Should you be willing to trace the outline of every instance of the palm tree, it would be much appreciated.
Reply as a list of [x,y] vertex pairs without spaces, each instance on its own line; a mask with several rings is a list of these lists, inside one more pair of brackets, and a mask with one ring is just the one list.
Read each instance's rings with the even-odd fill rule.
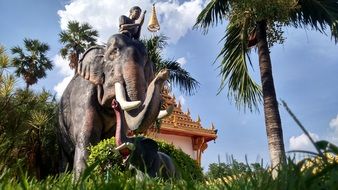
[[[272,74],[272,69],[269,48],[275,43],[284,43],[282,26],[292,26],[298,28],[304,28],[309,27],[314,30],[324,33],[325,27],[329,26],[331,30],[332,36],[337,43],[338,31],[338,3],[334,0],[285,0],[281,1],[277,0],[240,1],[224,0],[211,0],[198,16],[195,26],[203,29],[206,33],[208,28],[218,24],[225,20],[229,21],[224,38],[224,45],[217,58],[221,58],[220,73],[222,80],[220,91],[227,86],[229,90],[229,95],[234,98],[238,106],[243,106],[250,109],[256,108],[263,98],[265,122],[272,168],[285,161],[285,154],[281,122]],[[252,80],[248,72],[248,62],[252,64],[248,56],[252,46],[257,46],[259,59],[259,64],[261,80],[261,88],[256,82]]]
[[30,86],[34,84],[40,79],[46,77],[46,70],[51,70],[53,67],[52,62],[46,57],[46,53],[49,49],[48,44],[40,42],[39,40],[27,39],[27,37],[24,41],[24,46],[25,50],[18,46],[12,48],[11,51],[14,56],[15,56],[12,61],[13,66],[16,68],[15,72],[18,77],[22,76],[26,84],[27,91]]
[[95,45],[97,40],[96,37],[98,37],[98,31],[92,29],[92,28],[93,27],[86,23],[82,24],[76,21],[69,21],[67,26],[67,30],[63,31],[62,30],[59,34],[60,42],[65,45],[60,51],[61,56],[65,59],[67,59],[70,61],[69,65],[71,69],[75,69],[74,75],[75,73],[76,75],[76,70],[80,54],[84,52],[85,50],[91,46]]
[[199,86],[199,82],[197,80],[190,76],[190,73],[188,72],[183,68],[182,68],[180,63],[175,60],[165,60],[163,59],[161,54],[162,50],[166,47],[167,43],[166,44],[167,37],[163,35],[158,35],[160,36],[154,36],[148,39],[141,40],[145,45],[147,49],[149,58],[153,62],[154,66],[155,73],[159,72],[161,70],[166,68],[170,71],[169,82],[169,83],[179,87],[179,90],[183,93],[189,95],[193,95],[196,91]]

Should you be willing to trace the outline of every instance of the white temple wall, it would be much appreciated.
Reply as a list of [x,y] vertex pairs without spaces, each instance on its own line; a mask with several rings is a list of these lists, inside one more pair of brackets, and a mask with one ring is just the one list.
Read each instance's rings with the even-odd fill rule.
[[195,151],[193,151],[192,142],[192,141],[191,137],[186,137],[174,135],[162,134],[156,134],[155,137],[157,139],[161,139],[169,143],[170,144],[172,144],[177,148],[183,149],[181,150],[190,156],[190,157],[196,160],[197,159]]

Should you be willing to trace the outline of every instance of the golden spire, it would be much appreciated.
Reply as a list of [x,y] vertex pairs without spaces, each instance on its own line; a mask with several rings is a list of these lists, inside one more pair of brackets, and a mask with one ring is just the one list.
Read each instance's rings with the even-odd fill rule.
[[158,21],[155,8],[155,4],[153,4],[151,17],[150,18],[148,25],[148,27],[147,27],[150,32],[158,32],[156,31],[160,30],[160,26]]
[[197,122],[201,122],[200,116],[198,114]]

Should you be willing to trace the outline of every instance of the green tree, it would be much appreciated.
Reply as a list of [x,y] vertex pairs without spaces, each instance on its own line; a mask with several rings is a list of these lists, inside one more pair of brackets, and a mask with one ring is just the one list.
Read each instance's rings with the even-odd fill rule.
[[12,61],[12,64],[15,68],[15,72],[18,77],[22,76],[26,84],[26,89],[28,89],[30,85],[36,84],[39,79],[46,77],[46,70],[51,70],[53,67],[52,62],[46,57],[46,53],[49,49],[48,44],[40,42],[39,40],[27,39],[27,37],[24,41],[24,49],[18,46],[11,48],[11,53],[15,56]]
[[163,49],[167,46],[167,37],[163,35],[158,35],[160,36],[154,36],[148,39],[144,39],[143,42],[145,45],[147,49],[149,58],[153,63],[155,67],[154,69],[156,73],[165,68],[169,70],[170,71],[169,82],[169,83],[175,85],[173,86],[178,86],[180,91],[185,94],[190,95],[194,94],[199,86],[199,82],[191,76],[189,72],[182,68],[181,64],[175,60],[167,60],[163,59],[162,53]]
[[10,61],[8,56],[5,51],[5,49],[1,44],[0,47],[0,79],[1,81],[1,77],[3,73],[4,69],[8,68],[9,66]]
[[239,174],[247,173],[252,172],[265,171],[261,164],[257,163],[253,163],[249,165],[238,161],[232,158],[231,159],[229,163],[220,162],[218,163],[213,163],[209,164],[208,172],[206,173],[206,177],[210,178],[211,179],[215,179],[230,176],[235,176]]
[[[276,43],[284,43],[282,26],[292,26],[296,28],[303,28],[308,27],[323,33],[327,25],[331,30],[332,37],[337,41],[338,31],[338,3],[334,0],[244,0],[237,1],[229,0],[211,0],[198,16],[195,26],[203,29],[206,33],[208,28],[216,25],[226,20],[229,22],[226,29],[225,36],[223,37],[224,45],[217,58],[222,59],[220,65],[220,74],[222,79],[220,91],[227,86],[229,90],[229,95],[234,98],[238,106],[244,105],[244,108],[254,109],[261,101],[261,95],[263,98],[265,121],[272,168],[285,160],[285,153],[283,139],[282,128],[273,79],[269,47]],[[251,46],[257,46],[258,52],[260,73],[261,79],[261,88],[256,82],[252,80],[248,72],[248,62],[252,64],[248,56]]]
[[67,30],[61,31],[59,34],[59,40],[64,46],[60,51],[61,56],[65,59],[67,59],[71,62],[69,64],[70,68],[75,70],[73,74],[76,74],[76,71],[80,54],[85,52],[85,50],[91,46],[97,45],[96,44],[96,43],[98,35],[98,31],[94,30],[88,23],[81,24],[77,21],[69,21],[67,26]]

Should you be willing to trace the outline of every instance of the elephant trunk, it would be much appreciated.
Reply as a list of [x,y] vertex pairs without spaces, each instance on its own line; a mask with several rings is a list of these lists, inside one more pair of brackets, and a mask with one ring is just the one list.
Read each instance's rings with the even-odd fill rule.
[[144,67],[142,62],[136,60],[144,60],[138,54],[134,48],[127,48],[126,52],[125,57],[126,62],[122,65],[122,74],[125,84],[127,94],[131,101],[142,101],[142,103],[145,99],[145,95],[147,87],[147,83],[145,78]]
[[161,105],[161,95],[160,93],[164,83],[167,79],[169,75],[169,71],[167,70],[161,70],[153,80],[148,87],[146,97],[144,101],[143,100],[143,105],[139,107],[139,112],[135,114],[134,110],[128,111],[124,110],[124,115],[126,122],[127,126],[132,130],[136,131],[137,132],[142,132],[146,130],[156,119],[159,113]]
[[125,142],[127,138],[125,132],[125,127],[122,127],[123,124],[121,123],[124,123],[123,120],[124,119],[121,113],[121,109],[119,103],[114,99],[112,102],[112,107],[114,110],[116,118],[116,123],[115,138],[115,142],[116,146],[118,146],[122,145],[123,142]]

